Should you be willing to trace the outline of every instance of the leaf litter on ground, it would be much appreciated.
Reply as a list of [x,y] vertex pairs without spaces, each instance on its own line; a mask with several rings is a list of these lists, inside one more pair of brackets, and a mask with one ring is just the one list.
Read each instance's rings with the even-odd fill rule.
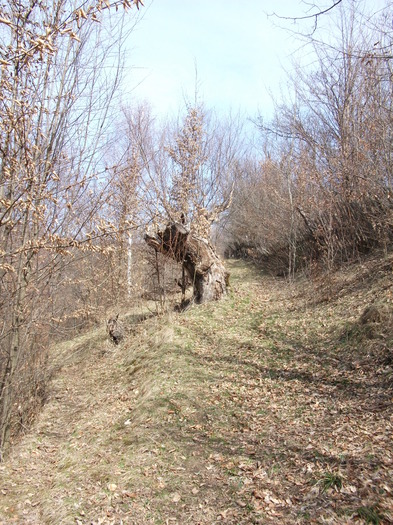
[[393,523],[393,462],[392,417],[393,383],[391,318],[367,332],[358,323],[364,308],[375,299],[391,312],[392,272],[384,261],[385,272],[375,271],[382,263],[373,258],[361,266],[349,266],[325,278],[300,278],[293,283],[262,274],[257,268],[240,261],[231,261],[232,291],[223,301],[189,309],[182,314],[169,313],[163,317],[144,320],[116,351],[102,355],[106,344],[104,332],[94,335],[94,342],[78,348],[78,361],[70,360],[53,379],[50,399],[31,430],[16,443],[9,459],[0,466],[1,486],[0,523],[33,525],[106,524],[253,524],[318,524]]

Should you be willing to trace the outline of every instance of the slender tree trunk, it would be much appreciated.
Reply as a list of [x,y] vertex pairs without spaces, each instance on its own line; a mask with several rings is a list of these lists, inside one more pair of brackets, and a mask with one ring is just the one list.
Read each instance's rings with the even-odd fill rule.
[[132,236],[131,232],[128,232],[127,237],[128,235],[127,258],[127,289],[128,299],[130,299],[132,290]]
[[[5,372],[4,379],[1,386],[0,397],[0,459],[3,458],[4,451],[8,441],[15,390],[13,383],[15,381],[19,362],[21,355],[21,332],[23,324],[23,314],[25,303],[26,288],[28,277],[28,265],[25,254],[21,251],[17,268],[17,273],[15,297],[12,306],[12,314],[11,331],[9,341],[8,357]],[[28,234],[29,213],[26,211],[23,231],[22,246],[26,245]]]

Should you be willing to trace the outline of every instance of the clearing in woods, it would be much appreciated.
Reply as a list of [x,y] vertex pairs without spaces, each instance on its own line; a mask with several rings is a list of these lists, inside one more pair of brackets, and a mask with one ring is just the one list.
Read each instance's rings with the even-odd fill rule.
[[[7,461],[0,465],[0,523],[7,525],[136,524],[318,524],[393,523],[392,365],[393,256],[346,268],[324,280],[300,279],[294,284],[262,275],[255,268],[237,260],[228,264],[233,277],[230,295],[222,301],[136,322],[138,316],[129,314],[130,333],[119,347],[109,347],[104,328],[54,348],[53,361],[63,363],[51,383],[49,399],[31,430],[20,439]],[[377,315],[360,317],[371,303],[377,308]]]

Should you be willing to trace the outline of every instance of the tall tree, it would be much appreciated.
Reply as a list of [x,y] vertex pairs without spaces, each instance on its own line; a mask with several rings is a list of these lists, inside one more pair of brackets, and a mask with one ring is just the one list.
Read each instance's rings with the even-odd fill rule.
[[[91,190],[100,188],[96,173],[102,164],[96,148],[104,140],[110,110],[120,79],[123,41],[127,34],[124,15],[109,8],[131,7],[131,2],[96,2],[78,5],[70,0],[56,0],[50,3],[33,0],[11,1],[0,5],[1,74],[0,85],[0,302],[2,324],[0,330],[0,451],[5,449],[13,423],[27,419],[29,400],[38,400],[44,396],[46,351],[48,344],[46,327],[50,321],[54,276],[67,257],[74,257],[76,248],[86,247],[94,236],[94,215],[101,205],[103,191],[93,203]],[[17,419],[15,409],[16,396],[19,404]],[[118,35],[114,40],[110,33]]]

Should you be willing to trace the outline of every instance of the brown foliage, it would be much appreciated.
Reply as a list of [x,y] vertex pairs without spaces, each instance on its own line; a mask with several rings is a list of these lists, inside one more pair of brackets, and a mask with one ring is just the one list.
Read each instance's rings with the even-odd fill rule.
[[378,27],[365,31],[354,5],[347,11],[343,10],[335,42],[309,41],[317,58],[312,71],[298,66],[291,80],[293,90],[296,94],[296,102],[277,104],[274,120],[268,127],[260,120],[258,124],[266,145],[263,160],[245,164],[241,178],[234,195],[234,205],[227,221],[229,234],[228,253],[243,251],[262,261],[266,267],[280,274],[293,275],[293,270],[317,263],[323,268],[330,269],[346,261],[355,259],[376,249],[389,250],[393,239],[393,221],[392,166],[388,136],[392,134],[393,124],[391,57],[391,44],[388,29],[384,30],[384,21],[380,18]]
[[[119,79],[118,70],[111,85],[103,71],[107,60],[115,70],[119,63],[105,48],[100,33],[105,10],[111,7],[132,7],[130,2],[94,2],[88,7],[76,8],[70,1],[32,2],[4,2],[0,8],[1,57],[0,96],[0,353],[0,456],[18,425],[14,422],[20,418],[24,427],[31,416],[33,406],[40,404],[45,395],[45,381],[50,376],[45,364],[48,348],[58,327],[72,318],[92,319],[95,306],[85,288],[77,289],[84,271],[71,283],[78,271],[73,265],[88,258],[92,263],[97,252],[106,253],[106,247],[100,245],[100,240],[115,231],[115,227],[99,215],[104,206],[106,191],[96,180],[100,160],[96,145],[104,142],[103,132]],[[117,17],[107,17],[107,24],[121,24],[120,12]],[[115,38],[107,46],[121,46],[122,35]]]

